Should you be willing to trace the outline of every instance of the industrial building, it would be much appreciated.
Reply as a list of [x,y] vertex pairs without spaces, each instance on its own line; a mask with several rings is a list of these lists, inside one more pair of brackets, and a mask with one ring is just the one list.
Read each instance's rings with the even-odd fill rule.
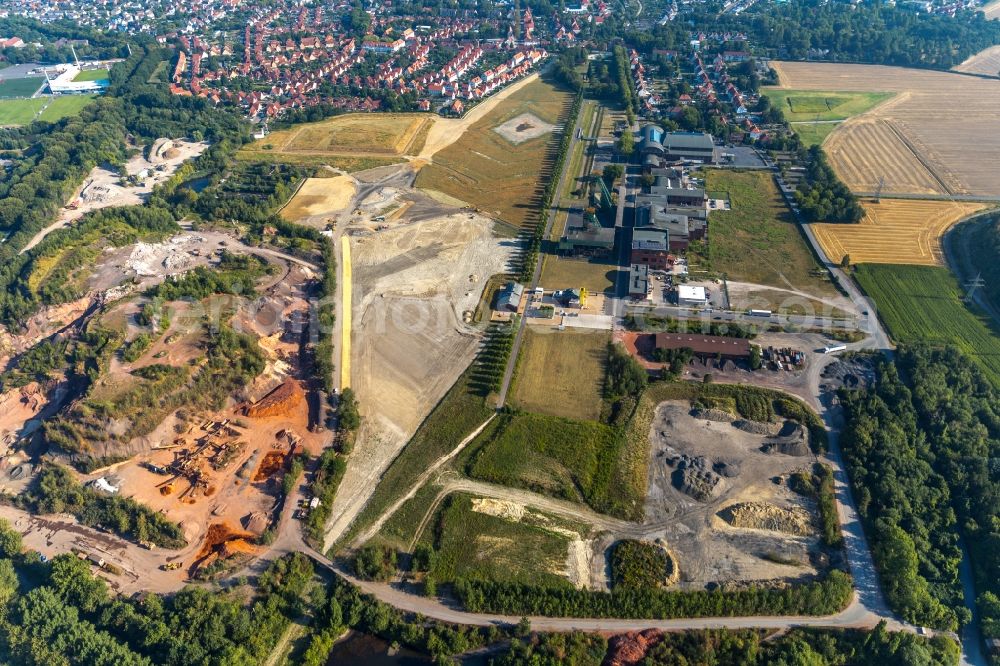
[[661,127],[651,124],[643,127],[640,131],[640,138],[637,148],[645,164],[649,155],[667,162],[676,162],[680,161],[710,164],[717,162],[714,142],[711,134],[696,132],[665,132]]
[[707,215],[702,211],[687,209],[668,207],[650,202],[644,202],[635,209],[635,228],[642,230],[656,230],[667,234],[668,250],[674,252],[683,251],[687,249],[691,241],[698,240],[705,240],[708,228]]
[[508,283],[497,293],[496,310],[515,312],[519,310],[524,293],[524,286],[519,283],[513,281]]
[[707,305],[708,301],[707,293],[705,288],[700,286],[681,285],[677,287],[678,302],[680,305],[703,306]]
[[586,215],[570,215],[567,221],[566,229],[558,244],[558,251],[565,255],[599,257],[607,257],[612,254],[615,244],[615,229],[601,226],[596,220],[588,220]]
[[632,263],[629,272],[629,297],[635,300],[643,301],[648,300],[651,293],[649,275],[649,266],[639,263]]
[[706,358],[717,358],[737,360],[749,359],[751,351],[751,344],[749,340],[740,338],[683,333],[657,333],[655,337],[655,349],[691,349],[695,356]]
[[80,81],[75,80],[82,70],[79,66],[67,64],[56,67],[56,75],[52,76],[49,70],[44,70],[48,87],[51,94],[55,95],[68,94],[90,94],[101,93],[111,84],[108,79]]
[[632,246],[630,260],[631,264],[642,264],[648,266],[652,270],[669,270],[675,261],[669,250],[668,232],[650,227],[649,229],[634,229],[632,236]]
[[586,303],[587,292],[584,288],[576,289],[568,289],[558,290],[552,293],[554,300],[566,307],[578,308],[583,307]]

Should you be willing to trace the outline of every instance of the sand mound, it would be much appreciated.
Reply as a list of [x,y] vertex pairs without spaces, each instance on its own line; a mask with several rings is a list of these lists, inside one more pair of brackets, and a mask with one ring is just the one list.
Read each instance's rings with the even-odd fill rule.
[[251,417],[258,418],[278,416],[289,416],[304,403],[304,392],[298,381],[289,378],[260,400],[244,409],[244,415]]
[[805,510],[797,508],[791,509],[781,508],[770,504],[757,502],[733,504],[718,513],[720,517],[733,527],[776,531],[801,536],[805,536],[812,533],[810,516]]

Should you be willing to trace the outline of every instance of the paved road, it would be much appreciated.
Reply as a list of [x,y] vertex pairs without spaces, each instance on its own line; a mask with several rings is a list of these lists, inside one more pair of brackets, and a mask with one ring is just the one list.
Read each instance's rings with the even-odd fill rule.
[[[636,631],[651,628],[665,630],[686,630],[727,628],[732,629],[755,628],[784,629],[803,626],[853,628],[858,627],[871,628],[882,619],[869,612],[859,603],[856,595],[855,599],[843,612],[826,616],[774,616],[689,618],[662,620],[648,619],[576,618],[529,617],[532,628],[537,631],[561,632],[576,631],[609,631],[613,632]],[[463,612],[452,603],[420,596],[396,584],[378,583],[356,579],[341,564],[335,564],[317,552],[307,548],[302,551],[320,565],[382,601],[399,609],[441,621],[475,626],[514,625],[520,621],[520,617],[498,614]],[[889,629],[900,630],[902,625],[889,622]]]

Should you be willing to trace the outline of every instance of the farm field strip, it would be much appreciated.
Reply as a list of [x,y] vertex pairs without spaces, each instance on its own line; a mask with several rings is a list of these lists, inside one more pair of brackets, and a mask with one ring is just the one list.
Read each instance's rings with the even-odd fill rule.
[[948,269],[940,267],[875,264],[859,264],[855,276],[862,289],[870,296],[876,307],[878,315],[895,341],[901,343],[924,342],[955,345],[977,362],[994,385],[1000,385],[1000,335],[987,317],[968,308],[962,301],[960,286]]
[[857,191],[871,191],[879,178],[886,177],[884,192],[926,194],[952,189],[955,193],[988,196],[1000,196],[1000,114],[995,113],[1000,103],[1000,88],[996,81],[957,73],[884,66],[822,63],[771,62],[779,74],[782,90],[844,90],[900,93],[894,98],[864,114],[840,125],[826,141],[832,164],[845,183]]
[[943,186],[883,119],[863,118],[843,124],[828,137],[825,147],[832,165],[846,185],[854,191],[871,191],[875,189],[880,178],[885,178],[885,191],[927,194],[946,194]]
[[[952,68],[954,71],[981,74],[989,76],[997,76],[1000,71],[1000,46],[992,46],[972,56],[960,64]],[[1000,14],[1000,1],[993,5],[994,11]]]
[[811,228],[827,256],[836,260],[845,255],[849,255],[852,263],[881,263],[927,265],[943,265],[940,236],[956,222],[985,208],[984,204],[941,201],[897,200],[884,200],[877,204],[870,201],[861,202],[867,213],[859,224],[812,224]]

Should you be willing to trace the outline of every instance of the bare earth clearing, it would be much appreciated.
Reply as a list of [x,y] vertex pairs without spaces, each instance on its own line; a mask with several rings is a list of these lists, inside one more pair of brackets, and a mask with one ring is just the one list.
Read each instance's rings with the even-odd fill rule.
[[885,104],[843,123],[829,136],[824,146],[837,173],[853,191],[873,192],[879,179],[885,177],[885,193],[1000,195],[1000,116],[996,113],[1000,100],[1000,86],[994,81],[954,73],[880,66],[822,63],[772,62],[783,88],[814,90],[886,91],[901,93]]
[[[777,509],[771,512],[776,518],[787,511],[812,510],[802,497],[789,490],[786,484],[776,485],[770,479],[810,467],[815,457],[797,441],[793,448],[798,455],[760,451],[764,443],[786,439],[747,432],[724,422],[697,419],[691,415],[688,403],[670,401],[659,406],[650,431],[651,449],[648,496],[646,504],[647,522],[659,525],[648,533],[648,538],[663,537],[678,559],[682,583],[698,588],[709,582],[764,580],[810,575],[816,573],[809,556],[818,550],[817,537],[796,535],[774,528],[782,525],[780,520],[761,521],[758,528],[733,527],[717,514],[735,504],[751,502],[768,504]],[[698,476],[709,479],[701,499],[681,490],[681,465],[668,463],[679,456],[706,457],[708,471]],[[768,559],[776,556],[798,564],[780,564]],[[718,481],[713,490],[707,490],[712,480]]]
[[327,533],[328,542],[336,538],[348,525],[373,492],[379,476],[407,442],[426,415],[472,361],[479,345],[480,333],[462,322],[464,313],[474,311],[489,275],[507,271],[514,244],[493,237],[489,219],[451,209],[450,213],[410,224],[405,214],[396,226],[376,234],[357,237],[352,241],[353,307],[356,324],[353,329],[352,382],[365,418],[332,511],[335,518]]
[[531,113],[524,113],[494,128],[496,132],[515,145],[531,139],[543,136],[553,130],[554,126],[543,121]]
[[331,178],[307,178],[294,196],[281,211],[281,216],[288,220],[295,221],[305,217],[328,216],[340,211],[349,205],[356,191],[355,182],[351,176],[345,175],[339,175]]

